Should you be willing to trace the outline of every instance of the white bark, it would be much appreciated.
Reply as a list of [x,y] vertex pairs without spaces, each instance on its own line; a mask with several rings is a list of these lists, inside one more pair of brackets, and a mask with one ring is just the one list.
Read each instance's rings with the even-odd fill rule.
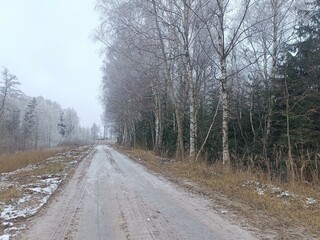
[[196,147],[197,129],[196,125],[197,125],[196,102],[196,96],[194,82],[192,65],[190,53],[190,35],[189,31],[190,15],[190,1],[184,0],[183,3],[184,4],[183,9],[183,26],[184,30],[183,34],[184,44],[183,49],[184,47],[184,64],[186,68],[189,87],[189,112],[190,116],[189,133],[190,137],[189,138],[190,144],[189,155],[191,159],[195,159]]
[[174,91],[174,81],[171,76],[170,69],[169,61],[166,53],[164,40],[163,37],[160,26],[158,13],[157,8],[157,6],[155,0],[152,0],[153,9],[154,13],[156,27],[159,40],[160,44],[161,51],[163,59],[164,65],[165,76],[169,84],[168,85],[171,99],[173,103],[174,108],[177,122],[178,137],[177,144],[178,142],[178,147],[177,151],[180,158],[183,159],[184,157],[183,135],[183,130],[181,114],[179,107],[179,105],[177,102]]
[[229,144],[228,134],[229,130],[228,128],[229,118],[228,113],[229,109],[228,102],[227,76],[227,70],[226,57],[224,38],[224,10],[225,12],[224,5],[225,5],[224,0],[217,0],[218,10],[217,14],[218,18],[218,24],[217,28],[218,32],[218,50],[219,54],[220,72],[221,75],[220,80],[220,91],[222,103],[222,150],[223,164],[228,165],[230,161]]

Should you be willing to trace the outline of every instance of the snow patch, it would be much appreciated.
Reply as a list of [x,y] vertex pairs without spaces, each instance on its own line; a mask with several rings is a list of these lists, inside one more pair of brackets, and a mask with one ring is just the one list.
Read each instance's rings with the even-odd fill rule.
[[259,188],[257,188],[256,191],[258,194],[259,195],[261,196],[264,195],[265,191],[263,189]]
[[250,180],[242,184],[242,187],[253,187],[257,193],[257,194],[261,196],[265,194],[266,189],[266,185],[264,185],[256,181],[252,181]]
[[11,222],[4,222],[1,224],[5,227],[8,227],[13,226],[13,223]]
[[285,191],[281,192],[281,193],[277,195],[277,197],[282,198],[288,199],[289,198],[294,198],[298,195],[296,195],[288,191]]
[[279,187],[274,185],[262,184],[257,181],[252,180],[248,180],[241,184],[242,187],[245,187],[251,189],[256,192],[259,196],[268,195],[274,196],[278,198],[283,201],[297,201],[305,203],[307,205],[311,205],[318,204],[318,200],[312,197],[308,197],[299,195],[293,192],[287,191],[289,190],[284,190]]
[[0,240],[9,240],[10,239],[10,235],[5,234],[5,235],[0,236]]
[[313,198],[307,198],[306,203],[308,205],[316,204],[317,202],[317,200]]
[[37,211],[41,206],[35,208],[29,207],[24,208],[20,209],[10,204],[9,205],[5,205],[1,213],[0,218],[6,221],[12,220],[17,218],[30,216],[36,213]]
[[11,227],[4,230],[4,234],[9,235],[7,236],[11,236],[13,237],[18,235],[18,233],[22,232],[20,231],[26,228],[26,225],[24,224],[19,227]]
[[[14,182],[8,180],[8,176],[13,178],[19,173],[36,169],[42,166],[39,164],[35,164],[10,172],[0,174],[0,188],[8,188],[10,185],[24,191],[24,195],[14,202],[11,201],[10,203],[0,202],[0,222],[5,229],[2,236],[0,234],[0,240],[9,240],[9,238],[17,235],[21,229],[26,228],[26,225],[21,225],[17,219],[22,218],[26,218],[34,215],[46,204],[50,197],[56,190],[64,178],[68,175],[67,171],[64,171],[58,174],[50,174],[30,176],[33,180],[32,183],[23,185],[23,182]],[[86,152],[81,152],[86,148],[78,148],[81,150],[73,150],[55,157],[49,158],[46,160],[52,162],[57,161],[64,162],[65,166],[69,165],[70,166],[77,164],[81,159],[89,154],[93,150],[90,147]],[[65,158],[66,156],[71,158],[70,160]]]
[[14,221],[19,218],[26,218],[35,215],[47,202],[50,197],[57,188],[62,181],[62,179],[58,177],[46,176],[41,176],[43,178],[32,184],[22,185],[22,189],[27,190],[25,194],[13,204],[7,204],[3,203],[0,210],[0,220],[4,221],[3,222],[3,226],[7,229],[4,230],[5,235],[1,236],[0,240],[5,239],[9,239],[10,236],[15,236],[19,231],[26,226],[19,228],[13,225],[12,221]]

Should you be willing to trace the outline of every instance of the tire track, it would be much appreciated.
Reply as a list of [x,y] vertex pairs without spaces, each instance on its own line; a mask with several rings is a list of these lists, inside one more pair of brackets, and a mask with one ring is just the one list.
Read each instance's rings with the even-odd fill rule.
[[74,232],[78,226],[71,226],[73,222],[77,222],[75,218],[77,217],[78,211],[82,206],[83,199],[85,194],[86,171],[90,165],[93,156],[89,155],[88,157],[82,160],[72,176],[53,198],[48,206],[41,210],[40,216],[30,220],[29,228],[15,239],[28,240],[41,240],[46,239],[50,240],[73,239],[69,237],[73,235],[73,233],[69,231],[72,227]]
[[82,200],[83,200],[85,189],[85,185],[84,181],[82,181],[78,183],[78,189],[74,192],[69,200],[69,201],[65,206],[64,211],[61,218],[58,223],[50,238],[51,240],[55,240],[64,239],[67,234],[68,229],[69,229],[73,219],[76,215],[77,214],[77,210],[81,205]]
[[189,194],[147,171],[142,167],[108,146],[98,146],[96,155],[90,160],[81,162],[73,177],[56,198],[56,202],[51,202],[46,213],[34,221],[34,225],[22,239],[41,240],[45,239],[54,240],[72,239],[83,240],[91,239],[96,240],[148,240],[152,239],[161,240],[186,240],[201,239],[205,240],[220,239],[254,239],[251,234],[231,224],[216,214],[212,212],[208,205],[208,201],[198,196]]
[[124,231],[127,240],[134,239],[152,239],[175,240],[183,239],[183,237],[179,235],[169,223],[169,222],[161,212],[156,202],[152,201],[152,197],[144,196],[135,190],[134,186],[130,186],[129,181],[125,181],[123,178],[119,183],[116,200],[121,214],[121,230]]
[[114,173],[112,177],[116,180],[112,190],[118,195],[117,199],[121,213],[122,222],[126,225],[125,231],[129,232],[130,240],[147,240],[151,239],[164,240],[182,240],[201,239],[205,240],[220,239],[255,239],[251,234],[235,225],[233,225],[216,214],[213,213],[209,206],[209,201],[198,196],[186,192],[173,186],[172,184],[148,172],[144,168],[118,152],[108,147],[111,157],[116,160],[115,164],[117,164],[121,171],[126,174],[125,178],[119,174]]

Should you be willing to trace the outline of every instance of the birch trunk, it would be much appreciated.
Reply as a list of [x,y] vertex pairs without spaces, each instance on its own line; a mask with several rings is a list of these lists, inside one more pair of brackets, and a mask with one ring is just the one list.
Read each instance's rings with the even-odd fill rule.
[[229,142],[228,135],[229,131],[228,127],[229,119],[228,113],[229,109],[228,104],[227,78],[227,72],[226,57],[224,39],[224,0],[217,0],[218,10],[217,16],[218,18],[218,49],[220,61],[219,60],[220,66],[220,71],[221,75],[220,82],[220,88],[222,104],[222,155],[223,165],[228,166],[230,163]]
[[186,67],[187,71],[187,75],[189,87],[189,100],[190,104],[189,109],[190,119],[189,128],[189,136],[190,134],[189,140],[190,144],[189,155],[190,159],[194,160],[196,151],[196,139],[197,131],[196,127],[197,123],[196,104],[195,88],[194,83],[192,65],[190,54],[190,45],[189,40],[190,36],[189,31],[189,19],[190,21],[189,11],[190,1],[186,0],[184,0],[183,5],[184,3],[184,9],[183,7],[184,15],[183,25],[184,31],[183,35],[184,43],[184,64]]
[[166,80],[168,81],[170,96],[173,103],[175,113],[176,117],[178,132],[178,137],[177,142],[178,147],[177,151],[178,155],[182,160],[184,157],[183,134],[183,128],[181,118],[181,114],[178,103],[177,102],[174,91],[174,81],[171,76],[169,63],[165,49],[164,39],[163,38],[159,22],[158,12],[157,10],[156,1],[152,0],[152,2],[155,18],[155,22],[158,35],[163,59],[164,59],[164,63],[165,69],[164,69]]
[[159,154],[161,153],[162,145],[162,137],[163,133],[162,120],[162,113],[161,104],[160,100],[158,96],[155,97],[156,102],[155,115],[155,151],[158,155]]
[[[197,122],[196,109],[196,100],[194,94],[194,89],[193,82],[192,82],[189,87],[189,92],[190,108],[189,106],[190,112],[190,148],[189,155],[192,160],[195,158],[196,146],[196,137],[197,133],[196,126]],[[194,81],[191,79],[193,78],[189,76],[189,81]]]
[[[271,78],[274,79],[276,74],[277,61],[278,45],[279,20],[278,17],[279,5],[278,1],[272,1],[272,9],[273,13],[272,20],[273,27],[272,38],[272,54],[271,58],[272,58],[271,74]],[[267,157],[267,146],[269,141],[271,130],[271,126],[273,111],[273,101],[272,96],[269,96],[268,103],[268,107],[266,125],[266,133],[264,147],[265,157]],[[268,83],[267,86],[267,91],[270,92],[270,87]]]

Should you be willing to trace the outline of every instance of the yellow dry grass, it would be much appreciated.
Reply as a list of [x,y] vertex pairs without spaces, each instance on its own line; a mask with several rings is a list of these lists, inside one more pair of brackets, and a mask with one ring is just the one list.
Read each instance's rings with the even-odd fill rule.
[[[21,179],[25,179],[25,181],[28,181],[28,177],[38,176],[45,175],[52,175],[61,173],[64,169],[66,165],[61,162],[48,162],[34,169],[31,169],[27,171],[23,171],[16,174],[15,173],[15,178],[20,180]],[[31,177],[30,180],[32,180]]]
[[7,202],[7,203],[21,196],[21,191],[14,187],[11,187],[7,189],[0,189],[0,202]]
[[9,172],[28,166],[30,164],[35,164],[43,161],[49,158],[54,156],[58,153],[63,152],[68,150],[66,149],[58,148],[54,148],[52,149],[48,149],[38,150],[19,152],[11,154],[6,154],[0,155],[0,173]]
[[[160,157],[154,155],[152,152],[135,149],[126,149],[122,148],[120,149],[128,154],[138,160],[147,167],[168,177],[189,180],[202,187],[204,193],[211,196],[217,196],[216,192],[223,195],[225,199],[220,201],[224,204],[229,200],[235,200],[241,204],[234,205],[232,201],[229,206],[252,221],[255,226],[283,229],[287,225],[296,226],[301,226],[314,234],[320,238],[320,194],[319,190],[312,186],[301,185],[297,184],[291,186],[286,184],[269,182],[263,173],[239,172],[234,173],[225,171],[221,164],[211,165],[201,162],[196,163],[191,161],[179,162],[169,162],[161,161]],[[289,199],[283,199],[271,191],[266,191],[262,196],[254,189],[243,185],[249,180],[252,180],[268,186],[272,186],[276,185],[282,189],[296,194],[297,198]],[[311,197],[318,201],[314,204],[306,204],[306,197]],[[258,211],[265,220],[265,222],[256,221],[263,219],[256,216]]]

